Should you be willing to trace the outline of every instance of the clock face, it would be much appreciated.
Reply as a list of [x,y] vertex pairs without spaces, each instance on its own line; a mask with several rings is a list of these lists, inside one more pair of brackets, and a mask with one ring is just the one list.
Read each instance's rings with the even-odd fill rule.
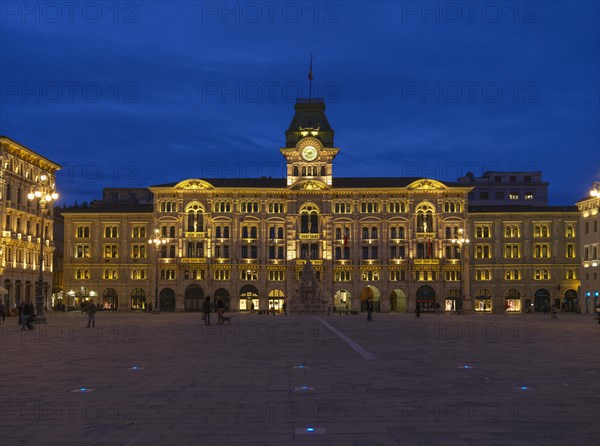
[[317,156],[317,151],[315,147],[311,145],[306,145],[302,150],[302,157],[307,161],[313,161]]

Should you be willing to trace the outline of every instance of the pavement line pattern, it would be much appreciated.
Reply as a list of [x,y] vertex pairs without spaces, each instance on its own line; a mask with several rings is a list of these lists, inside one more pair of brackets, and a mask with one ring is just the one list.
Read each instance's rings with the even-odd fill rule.
[[323,324],[336,335],[343,340],[352,348],[367,360],[377,360],[377,358],[371,353],[366,350],[357,343],[321,318],[314,316],[313,317],[318,320]]

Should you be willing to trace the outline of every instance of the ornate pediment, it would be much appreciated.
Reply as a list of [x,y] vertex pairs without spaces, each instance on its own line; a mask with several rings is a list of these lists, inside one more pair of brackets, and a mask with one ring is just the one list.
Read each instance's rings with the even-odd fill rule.
[[292,186],[292,189],[299,190],[324,190],[328,189],[328,186],[324,183],[320,181],[314,180],[305,180],[307,181],[302,181],[297,183]]
[[198,190],[213,189],[214,187],[209,183],[203,180],[199,179],[190,179],[179,182],[175,187],[174,185],[174,189],[187,190]]
[[448,188],[442,183],[436,180],[428,179],[422,179],[413,182],[407,186],[407,189],[412,190],[444,190]]

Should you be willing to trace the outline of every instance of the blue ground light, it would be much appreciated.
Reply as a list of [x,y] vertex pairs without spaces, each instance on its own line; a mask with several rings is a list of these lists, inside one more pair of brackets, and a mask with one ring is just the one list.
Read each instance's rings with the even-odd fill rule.
[[307,430],[305,431],[310,432],[314,432],[315,429],[311,427],[309,427],[305,429]]

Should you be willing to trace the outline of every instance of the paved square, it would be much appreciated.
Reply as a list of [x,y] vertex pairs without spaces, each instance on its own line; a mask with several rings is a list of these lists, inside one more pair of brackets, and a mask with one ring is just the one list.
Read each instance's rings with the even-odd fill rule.
[[541,446],[598,446],[600,439],[600,326],[591,315],[561,314],[559,320],[551,320],[549,315],[478,315],[456,316],[425,314],[419,320],[408,314],[374,314],[374,322],[366,322],[366,316],[275,316],[234,314],[231,325],[219,326],[204,326],[199,314],[102,313],[97,314],[97,329],[86,328],[85,315],[49,313],[49,324],[28,332],[19,332],[15,317],[0,325],[0,445],[279,445],[291,443],[300,445]]

